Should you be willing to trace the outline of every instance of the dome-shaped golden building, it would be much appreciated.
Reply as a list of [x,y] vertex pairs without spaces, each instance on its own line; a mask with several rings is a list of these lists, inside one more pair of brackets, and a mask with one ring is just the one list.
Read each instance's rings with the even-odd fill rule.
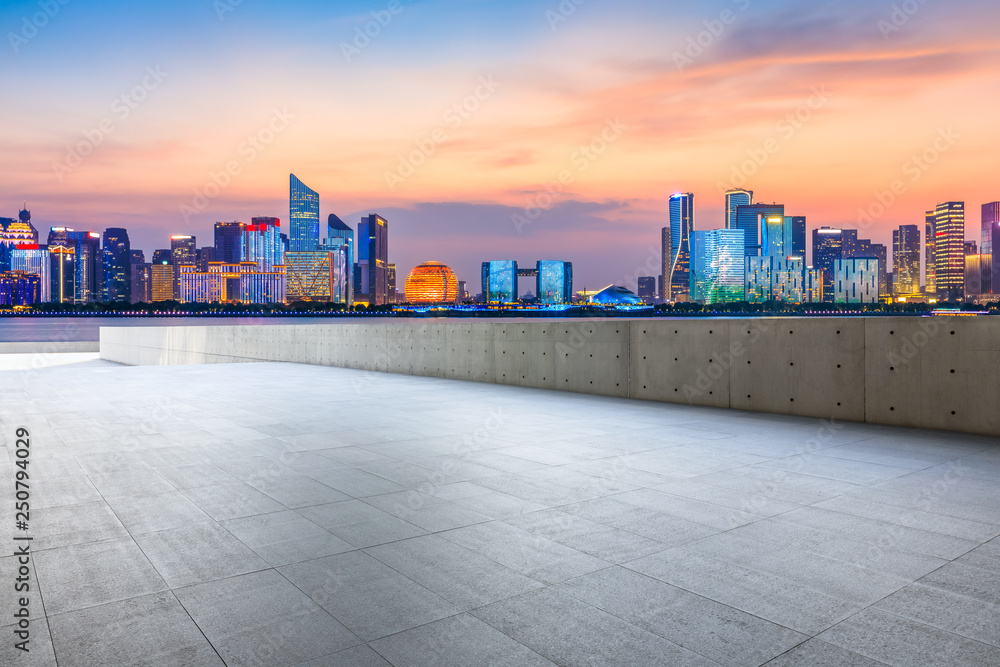
[[458,297],[458,281],[452,270],[447,266],[439,262],[425,262],[414,268],[407,277],[405,284],[405,294],[407,302],[414,304],[429,304],[454,303]]

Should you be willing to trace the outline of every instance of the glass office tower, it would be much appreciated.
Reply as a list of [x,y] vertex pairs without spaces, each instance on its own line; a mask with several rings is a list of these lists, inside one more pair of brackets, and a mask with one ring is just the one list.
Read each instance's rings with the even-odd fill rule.
[[665,287],[670,293],[665,296],[671,301],[690,294],[691,233],[694,227],[694,195],[690,193],[674,194],[669,201],[671,251],[670,273],[669,279],[665,277]]
[[753,204],[753,191],[738,189],[735,189],[725,192],[725,229],[735,229],[739,228],[737,224],[737,206],[748,206]]
[[782,219],[782,226],[785,213],[783,204],[752,204],[737,206],[735,228],[743,230],[745,237],[745,255],[750,256],[765,254],[761,252],[763,228],[765,224],[764,219],[769,216]]
[[318,193],[309,188],[293,174],[290,174],[290,250],[296,252],[308,252],[317,250],[320,242],[319,215],[320,202]]
[[11,253],[11,271],[18,271],[39,276],[41,282],[40,287],[40,301],[46,303],[50,301],[51,289],[49,252],[47,248],[41,247],[36,243],[15,245]]
[[103,235],[103,289],[102,300],[113,302],[129,302],[131,298],[131,248],[127,231],[122,228],[107,228]]
[[347,262],[346,273],[346,292],[344,296],[348,304],[353,303],[354,283],[353,272],[356,259],[354,230],[334,214],[328,215],[327,236],[325,249],[331,251],[343,247]]
[[962,300],[964,296],[965,264],[965,202],[943,202],[936,207],[934,227],[935,241],[935,279],[936,291],[944,300]]
[[354,300],[372,306],[388,304],[388,251],[387,246],[388,222],[376,213],[363,218],[358,228],[358,262],[355,268],[354,283]]
[[571,302],[573,290],[572,283],[572,263],[560,261],[542,260],[537,263],[536,294],[539,302],[545,304],[562,304]]
[[920,231],[918,225],[902,225],[897,229],[893,231],[893,263],[894,267],[893,276],[893,292],[897,295],[915,295],[920,293]]
[[482,263],[482,283],[484,300],[488,303],[515,303],[518,299],[518,270],[516,261],[492,261]]
[[691,233],[691,244],[692,248],[690,276],[690,295],[692,300],[707,304],[738,302],[744,300],[744,238],[743,231],[738,229],[719,229],[708,231],[696,231]]
[[813,231],[813,260],[815,269],[823,273],[823,285],[824,301],[832,303],[834,296],[834,262],[844,258],[844,230],[822,227]]

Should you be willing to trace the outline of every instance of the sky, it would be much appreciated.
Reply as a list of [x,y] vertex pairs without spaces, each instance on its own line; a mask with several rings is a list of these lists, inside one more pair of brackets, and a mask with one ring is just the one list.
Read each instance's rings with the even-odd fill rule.
[[668,224],[667,199],[675,192],[694,192],[696,229],[723,227],[723,190],[736,184],[755,191],[757,201],[785,203],[787,215],[807,215],[808,227],[844,226],[891,247],[891,230],[902,224],[923,224],[924,212],[943,200],[967,202],[967,239],[979,239],[980,204],[1000,199],[997,169],[1000,44],[1000,3],[983,0],[860,1],[718,0],[697,3],[635,0],[396,0],[350,1],[176,0],[169,3],[0,0],[0,89],[4,98],[0,132],[0,216],[14,216],[25,199],[43,237],[51,225],[93,230],[122,225],[148,257],[174,234],[194,234],[200,245],[211,245],[213,223],[268,215],[288,219],[288,176],[292,172],[320,194],[322,221],[332,212],[356,229],[362,215],[378,212],[389,221],[389,257],[402,277],[424,260],[444,261],[476,292],[481,261],[512,258],[529,267],[541,258],[573,261],[576,289],[636,284],[638,276],[658,274],[660,228]]

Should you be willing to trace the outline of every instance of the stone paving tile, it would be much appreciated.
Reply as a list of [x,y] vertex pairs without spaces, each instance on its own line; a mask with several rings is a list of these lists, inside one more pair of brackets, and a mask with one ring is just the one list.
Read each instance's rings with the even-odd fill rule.
[[[95,362],[0,376],[0,418],[32,426],[33,458],[32,652],[27,660],[0,647],[0,664],[209,664],[254,665],[621,664],[821,666],[999,664],[1000,606],[1000,446],[985,437],[845,423],[814,454],[801,456],[801,443],[816,437],[815,420],[292,364],[264,364],[128,368]],[[0,474],[9,479],[11,451],[0,447]],[[18,563],[0,556],[0,573],[9,581]],[[0,603],[12,607],[14,592],[4,586]],[[13,527],[3,525],[0,539],[11,540]]]

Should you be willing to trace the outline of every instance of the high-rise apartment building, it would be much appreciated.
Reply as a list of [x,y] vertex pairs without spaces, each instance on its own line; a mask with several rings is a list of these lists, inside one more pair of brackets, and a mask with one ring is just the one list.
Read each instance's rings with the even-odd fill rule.
[[901,225],[898,229],[893,231],[893,275],[894,279],[893,292],[900,296],[920,294],[920,258],[921,254],[920,237],[920,231],[918,225]]
[[107,228],[103,235],[103,254],[102,258],[103,278],[103,289],[102,300],[112,302],[131,302],[131,250],[128,232],[122,228]]
[[669,201],[671,252],[669,279],[665,278],[664,282],[670,293],[666,296],[670,300],[682,299],[690,293],[690,279],[691,233],[694,228],[694,195],[690,193],[674,194]]
[[290,174],[290,207],[289,226],[290,250],[294,252],[310,252],[318,249],[320,242],[320,214],[320,201],[318,193],[308,187],[293,174]]
[[744,235],[741,229],[717,229],[708,231],[692,231],[691,238],[690,296],[692,300],[709,305],[713,304],[738,302],[744,300]]
[[358,262],[354,279],[354,297],[356,301],[371,306],[388,305],[388,222],[376,213],[363,218],[358,228]]
[[935,284],[938,295],[943,299],[954,301],[963,299],[965,276],[965,203],[953,201],[939,204],[935,210],[934,234],[935,238]]

